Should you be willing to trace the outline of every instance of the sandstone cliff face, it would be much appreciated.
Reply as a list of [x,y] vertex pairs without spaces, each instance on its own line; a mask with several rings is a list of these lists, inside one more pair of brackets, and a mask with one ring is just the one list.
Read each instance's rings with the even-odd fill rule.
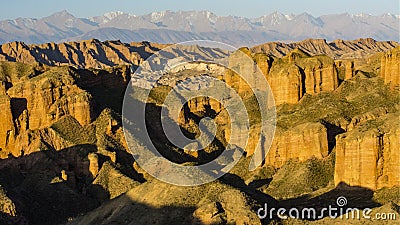
[[[74,117],[83,125],[90,123],[92,118],[91,111],[91,98],[90,94],[79,88],[67,68],[54,68],[34,78],[16,84],[7,91],[8,94],[11,98],[19,100],[18,107],[23,107],[19,110],[27,110],[29,119],[29,129],[35,129],[47,127],[62,116],[68,114]],[[17,120],[19,115],[15,115]]]
[[305,77],[305,93],[310,94],[316,94],[322,92],[331,91],[335,90],[338,86],[338,76],[336,67],[332,59],[328,57],[324,56],[316,56],[312,58],[308,58],[303,61],[299,61],[299,66],[304,69]]
[[55,86],[56,90],[51,88],[42,90],[37,90],[27,89],[25,93],[21,95],[10,89],[10,93],[13,97],[25,99],[30,103],[26,106],[29,113],[29,128],[34,129],[43,128],[48,126],[65,115],[71,115],[77,119],[82,125],[86,125],[90,123],[92,118],[91,113],[91,97],[88,93],[80,91],[80,92],[68,95],[61,95],[63,90]]
[[265,164],[274,166],[278,168],[282,166],[284,163],[290,159],[296,159],[296,158],[300,161],[304,161],[313,157],[321,159],[327,156],[329,152],[328,147],[327,130],[324,125],[317,123],[305,123],[283,132],[281,131],[276,132],[274,139],[267,155],[266,156]]
[[[87,132],[84,127],[88,127],[94,120],[99,108],[95,106],[95,101],[89,90],[98,95],[98,88],[112,90],[119,89],[123,91],[129,79],[129,67],[111,68],[107,70],[78,70],[68,67],[46,67],[39,70],[26,68],[17,63],[2,63],[0,67],[3,68],[0,77],[0,96],[1,116],[0,135],[0,158],[6,158],[11,152],[15,157],[46,149],[49,147],[58,150],[73,146],[79,138],[71,134],[63,134],[59,131],[72,129],[76,132]],[[65,123],[68,127],[56,129],[57,123]],[[91,141],[85,140],[81,143],[88,143]],[[63,137],[70,136],[73,140]],[[118,132],[113,130],[108,133]]]
[[253,90],[251,88],[255,88],[257,83],[254,79],[255,78],[254,73],[256,73],[256,66],[253,60],[252,55],[249,49],[244,47],[233,53],[229,56],[229,60],[228,67],[231,68],[226,70],[222,78],[224,82],[236,91],[241,98],[245,98],[252,94]]
[[[332,91],[338,87],[339,81],[337,69],[334,60],[326,56],[312,56],[299,49],[293,50],[284,57],[280,59],[275,59],[263,53],[258,53],[254,54],[247,48],[240,49],[241,53],[235,53],[231,55],[229,59],[230,67],[235,69],[235,71],[227,70],[222,79],[230,86],[235,89],[242,98],[245,98],[252,95],[253,89],[265,90],[261,83],[255,79],[254,73],[261,73],[269,83],[272,92],[274,96],[276,105],[287,103],[293,104],[298,102],[306,94],[317,94],[321,92]],[[247,57],[243,56],[243,52]]]
[[7,154],[11,154],[14,156],[18,157],[23,155],[50,149],[47,147],[50,146],[56,150],[61,150],[75,145],[75,143],[67,140],[59,135],[54,129],[50,128],[45,128],[43,129],[35,130],[33,131],[28,129],[26,132],[20,132],[16,137],[15,135],[15,140],[13,145],[7,144],[3,150],[0,154],[0,158],[7,158]]
[[381,76],[384,80],[386,84],[387,83],[391,85],[392,87],[396,87],[400,85],[400,75],[399,77],[400,71],[400,47],[398,47],[388,52],[382,57],[381,62]]
[[[390,114],[380,119],[375,120],[377,123],[367,122],[358,126],[358,128],[340,135],[337,138],[336,154],[335,177],[335,185],[343,182],[352,186],[357,186],[366,187],[375,190],[384,187],[388,187],[400,185],[400,177],[399,173],[400,169],[399,136],[400,131],[399,126],[399,113]],[[381,123],[384,125],[374,125]]]
[[271,72],[268,77],[271,85],[272,92],[274,96],[275,100],[275,104],[278,105],[285,103],[293,104],[298,102],[303,96],[304,92],[303,88],[304,76],[300,71],[299,67],[292,65],[285,68],[274,68]]
[[0,85],[0,105],[1,111],[0,118],[1,122],[0,127],[0,148],[2,149],[6,147],[4,146],[11,145],[14,140],[15,133],[15,129],[13,120],[13,116],[11,110],[11,99],[5,92],[5,87],[3,82],[3,85]]
[[338,76],[337,69],[333,60],[326,56],[317,56],[311,57],[304,52],[298,49],[296,49],[283,58],[277,60],[272,64],[272,68],[267,77],[274,95],[276,106],[285,103],[297,103],[302,98],[304,94],[317,94],[321,92],[331,91],[335,90],[338,86],[339,81]]
[[354,60],[337,60],[336,62],[335,60],[335,65],[338,71],[338,73],[342,72],[342,79],[345,80],[351,79],[355,74],[355,70],[354,67],[355,65]]

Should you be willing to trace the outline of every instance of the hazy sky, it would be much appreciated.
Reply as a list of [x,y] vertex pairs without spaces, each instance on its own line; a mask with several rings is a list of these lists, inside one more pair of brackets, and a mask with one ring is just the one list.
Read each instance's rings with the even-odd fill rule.
[[100,0],[69,0],[65,1],[55,0],[0,0],[1,4],[0,11],[0,19],[12,19],[20,17],[44,17],[56,12],[61,11],[65,9],[77,17],[88,17],[103,14],[110,11],[121,11],[138,15],[146,14],[154,11],[173,10],[171,11],[186,10],[208,10],[220,15],[232,15],[248,17],[257,17],[277,11],[284,13],[299,13],[306,12],[316,16],[324,14],[330,14],[348,12],[352,14],[362,13],[360,12],[376,15],[385,13],[400,14],[399,4],[399,0],[331,0],[327,1],[319,0],[229,0],[128,0],[116,0],[112,1]]

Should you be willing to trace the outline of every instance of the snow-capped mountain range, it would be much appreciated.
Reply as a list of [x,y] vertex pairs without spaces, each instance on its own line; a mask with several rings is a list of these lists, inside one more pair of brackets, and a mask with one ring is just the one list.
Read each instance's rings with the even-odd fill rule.
[[271,41],[297,41],[309,38],[321,38],[329,40],[340,39],[353,39],[370,37],[379,40],[388,40],[399,41],[400,16],[391,14],[377,15],[362,14],[352,15],[347,13],[327,15],[316,17],[306,13],[285,15],[278,12],[256,18],[247,18],[235,16],[220,16],[208,11],[181,11],[175,12],[169,11],[155,12],[145,15],[134,15],[118,11],[107,13],[103,15],[89,18],[77,18],[65,10],[40,19],[30,18],[22,18],[0,21],[0,43],[15,41],[22,41],[26,43],[34,43],[57,42],[96,38],[102,40],[114,40],[118,39],[124,42],[141,41],[147,41],[163,43],[173,43],[197,39],[204,39],[220,41],[236,46],[253,45]]

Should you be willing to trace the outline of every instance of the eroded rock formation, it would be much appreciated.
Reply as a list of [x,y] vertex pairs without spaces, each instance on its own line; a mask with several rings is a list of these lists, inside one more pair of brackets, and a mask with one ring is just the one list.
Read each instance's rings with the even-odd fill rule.
[[15,137],[15,129],[13,121],[13,116],[11,110],[11,99],[6,93],[4,82],[0,83],[0,106],[2,110],[2,112],[0,115],[1,122],[0,127],[0,148],[4,148],[8,145],[12,145]]
[[[0,61],[7,61],[29,63],[40,63],[52,66],[73,65],[82,68],[105,68],[118,65],[133,65],[137,67],[142,62],[154,53],[171,45],[159,44],[146,42],[125,44],[119,41],[108,41],[102,42],[96,39],[75,42],[69,42],[57,44],[55,43],[50,43],[35,45],[27,45],[22,42],[13,42],[0,45]],[[187,55],[183,55],[191,60],[195,58],[198,60],[224,56],[226,52],[219,50],[214,50],[210,48],[203,48],[196,46],[179,46],[180,49],[170,48],[165,52],[171,54],[175,57],[182,57],[183,49]]]
[[[3,70],[0,79],[0,104],[2,109],[0,131],[0,145],[2,159],[11,153],[16,156],[38,151],[48,144],[58,150],[77,144],[60,134],[60,130],[73,129],[77,132],[85,132],[85,127],[93,122],[99,109],[95,104],[92,94],[98,95],[99,87],[111,89],[119,89],[123,91],[129,79],[129,67],[121,67],[100,71],[78,70],[66,66],[60,67],[41,67],[32,69],[31,67],[17,63],[12,64],[4,62],[0,65]],[[69,126],[62,129],[57,129],[57,123],[63,124],[63,120]],[[105,101],[99,104],[107,104]],[[93,91],[90,94],[87,90]]]
[[268,153],[266,157],[265,164],[274,166],[279,168],[286,162],[290,159],[297,159],[301,162],[314,157],[318,159],[321,159],[325,157],[329,154],[327,134],[327,130],[325,126],[319,123],[306,123],[297,126],[289,130],[283,132],[281,131],[276,132],[274,139]]
[[398,172],[400,169],[399,139],[400,135],[399,122],[399,113],[394,114],[389,114],[381,118],[361,124],[355,129],[340,135],[337,138],[335,173],[335,185],[343,182],[349,185],[354,186],[366,187],[375,190],[384,187],[388,187],[400,185],[400,176]]
[[[15,147],[24,145],[22,136],[29,130],[46,129],[65,115],[70,115],[76,119],[81,125],[87,125],[92,122],[94,112],[93,109],[93,103],[91,95],[77,86],[73,78],[67,68],[54,68],[36,77],[19,82],[13,83],[11,87],[5,92],[3,84],[2,104],[4,111],[2,114],[4,123],[2,123],[1,136],[3,139],[0,144],[2,149],[9,149],[12,153]],[[47,133],[51,136],[51,130]],[[27,145],[31,144],[28,141]]]
[[392,87],[396,87],[400,85],[400,75],[399,77],[400,71],[400,47],[398,47],[388,52],[382,57],[381,62],[381,77],[384,79],[385,83],[389,83]]
[[369,38],[363,38],[351,41],[341,40],[336,40],[329,43],[322,39],[309,39],[295,43],[291,43],[287,44],[278,42],[273,42],[267,43],[253,47],[252,50],[254,52],[263,52],[272,55],[276,57],[282,57],[286,55],[294,49],[298,48],[304,51],[309,54],[314,55],[327,55],[335,59],[361,58],[374,53],[387,51],[399,45],[399,43],[392,41],[388,41],[378,42],[373,39]]
[[271,72],[268,75],[268,79],[270,83],[275,100],[275,104],[279,105],[285,103],[296,103],[306,94],[317,94],[321,92],[332,91],[338,87],[338,78],[337,69],[333,60],[326,56],[317,56],[311,57],[304,52],[298,49],[296,49],[283,58],[277,60],[272,66]]
[[[321,92],[332,91],[338,87],[339,83],[339,79],[337,69],[334,60],[327,56],[311,56],[305,52],[299,49],[295,49],[282,58],[275,59],[265,54],[261,53],[253,54],[248,48],[242,48],[239,53],[232,54],[230,58],[230,64],[231,68],[236,68],[236,71],[227,71],[223,78],[225,82],[236,90],[242,97],[247,96],[255,89],[263,90],[267,87],[262,87],[262,82],[254,79],[254,73],[260,72],[266,79],[269,83],[272,92],[274,96],[276,105],[287,103],[293,104],[298,102],[305,94],[317,94]],[[248,58],[243,55],[246,54]]]

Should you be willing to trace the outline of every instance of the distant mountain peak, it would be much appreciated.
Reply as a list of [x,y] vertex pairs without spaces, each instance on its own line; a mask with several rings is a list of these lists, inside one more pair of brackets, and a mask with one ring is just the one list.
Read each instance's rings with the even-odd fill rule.
[[64,10],[57,12],[54,13],[49,16],[50,17],[73,17],[75,16],[71,14],[71,13],[64,9]]
[[109,12],[102,15],[109,20],[111,20],[121,15],[125,14],[127,14],[121,11],[111,11],[113,12]]
[[296,16],[293,14],[287,14],[286,13],[285,18],[290,21],[290,20],[294,20],[292,19]]
[[197,39],[207,39],[224,42],[236,46],[254,45],[274,41],[297,41],[309,38],[322,38],[331,41],[337,39],[345,39],[345,40],[371,37],[377,40],[388,40],[399,41],[399,16],[391,14],[371,15],[363,13],[352,15],[347,13],[326,15],[316,17],[307,13],[297,14],[283,14],[277,11],[257,18],[247,18],[233,15],[219,16],[207,10],[199,11],[167,11],[154,12],[144,15],[134,15],[120,11],[109,12],[102,15],[88,18],[77,18],[64,9],[47,17],[36,19],[21,18],[14,20],[0,21],[0,43],[16,41],[23,41],[30,43],[59,42],[65,40],[78,40],[96,38],[101,40],[112,39],[120,39],[126,42],[137,41],[148,41],[164,43],[173,43]]
[[400,19],[400,15],[397,15],[389,13],[386,13],[381,16],[384,18],[391,18],[389,19],[395,18]]
[[155,21],[162,19],[166,14],[170,12],[170,11],[165,10],[167,11],[153,12],[151,14],[151,18],[154,22]]
[[354,14],[351,16],[355,17],[364,18],[372,17],[372,14],[362,13],[358,13],[360,14]]

